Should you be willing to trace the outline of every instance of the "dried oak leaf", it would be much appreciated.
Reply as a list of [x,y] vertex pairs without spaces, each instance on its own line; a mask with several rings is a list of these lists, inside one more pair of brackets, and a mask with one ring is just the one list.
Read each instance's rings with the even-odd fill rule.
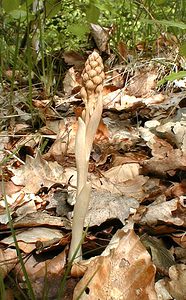
[[158,280],[155,284],[155,289],[158,296],[158,300],[173,300],[173,299],[166,288],[165,284],[165,280],[163,279]]
[[159,132],[164,135],[165,138],[173,144],[173,143],[176,144],[177,148],[181,149],[184,152],[182,153],[186,153],[186,130],[185,121],[181,121],[177,122],[168,122],[164,124],[157,127],[155,131]]
[[111,31],[111,28],[109,28],[101,27],[100,25],[91,23],[90,25],[91,29],[91,33],[94,40],[100,52],[105,51],[109,50],[108,49],[109,36]]
[[145,177],[141,175],[135,177],[131,179],[127,179],[123,177],[123,181],[122,182],[120,175],[118,178],[119,182],[117,182],[117,177],[114,179],[110,177],[111,178],[105,178],[103,172],[103,177],[99,178],[92,176],[92,187],[99,191],[109,192],[113,194],[122,195],[129,197],[132,197],[136,199],[140,202],[144,199],[144,193],[143,188],[145,184],[146,184],[148,180],[147,176]]
[[66,177],[65,172],[63,167],[56,162],[49,161],[49,162],[46,161],[38,154],[36,158],[33,158],[29,156],[26,157],[26,160],[25,165],[23,165],[17,169],[11,169],[15,176],[14,176],[10,179],[17,185],[23,185],[24,187],[24,191],[28,193],[37,193],[40,188],[44,186],[49,187],[53,185],[55,183],[67,183],[68,179]]
[[[12,181],[4,182],[2,183],[0,180],[0,196],[3,195],[4,191],[6,195],[10,195],[9,196],[18,192],[22,189],[22,186],[18,185],[15,185]],[[4,186],[2,190],[2,188],[3,184]]]
[[42,226],[51,227],[55,226],[56,228],[63,227],[64,225],[64,223],[61,217],[53,216],[52,214],[52,216],[47,213],[41,211],[37,211],[37,212],[26,214],[28,215],[24,215],[21,217],[15,218],[13,221],[14,228],[20,228],[37,227]]
[[155,88],[156,84],[155,79],[156,81],[157,75],[157,71],[155,70],[149,71],[145,70],[147,71],[140,71],[140,74],[138,74],[131,79],[128,86],[127,87],[127,92],[130,96],[131,95],[138,97],[146,97],[150,95]]
[[76,73],[73,67],[71,67],[66,73],[65,77],[63,81],[63,88],[66,96],[70,96],[71,95],[74,88],[78,86],[79,86],[79,82],[78,82],[76,77]]
[[[170,235],[174,242],[175,242],[179,245],[180,245],[182,249],[186,249],[186,233],[184,232],[180,232],[182,233],[173,233]],[[186,255],[186,251],[184,250],[185,251],[185,255]]]
[[[37,256],[32,255],[25,261],[25,265],[26,271],[28,275],[33,288],[36,299],[40,300],[43,299],[43,291],[47,289],[47,299],[57,299],[61,281],[63,275],[65,271],[66,257],[67,253],[67,249],[66,249],[54,257],[50,259],[45,260],[44,257],[40,257],[38,261]],[[25,285],[24,275],[20,266],[20,264],[18,264],[15,269],[16,277],[21,284]]]
[[[143,225],[146,224],[151,225],[149,226],[155,225],[159,222],[163,222],[176,225],[179,226],[183,226],[186,224],[184,215],[186,212],[186,208],[183,202],[181,196],[180,198],[176,198],[169,201],[167,201],[160,203],[153,203],[148,206],[146,211],[142,217],[139,223]],[[182,214],[178,213],[180,210],[180,206],[182,210]]]
[[110,219],[118,218],[124,225],[126,219],[128,218],[130,214],[134,214],[139,206],[139,201],[137,200],[133,197],[123,195],[113,194],[109,192],[93,191],[91,195],[91,198],[87,214],[85,220],[85,226],[97,226]]
[[[59,238],[59,239],[63,237],[63,235],[60,230],[56,229],[41,227],[37,227],[35,228],[30,228],[22,232],[20,232],[16,233],[16,236],[18,244],[20,249],[26,253],[29,253],[33,251],[36,247],[36,242],[41,241],[39,242],[44,242],[53,240],[57,238]],[[15,246],[14,241],[12,236],[10,236],[0,241],[1,244],[11,246]]]
[[73,298],[75,300],[86,286],[86,290],[82,293],[81,298],[83,300],[87,299],[92,300],[99,299],[104,300],[108,299],[119,300],[156,300],[157,298],[154,285],[155,268],[151,261],[150,255],[146,250],[133,230],[129,230],[127,233],[119,229],[112,239],[109,245],[101,256],[97,257],[91,261],[85,274],[75,288]]
[[186,265],[184,264],[176,264],[178,265],[174,265],[169,268],[169,274],[170,280],[166,281],[166,287],[168,291],[174,299],[179,300],[186,300]]
[[148,173],[149,172],[162,175],[166,175],[167,172],[171,175],[172,172],[178,169],[185,170],[186,170],[186,154],[185,154],[179,149],[173,149],[173,148],[170,144],[163,140],[154,136],[147,142],[147,145],[151,148],[153,157],[150,159],[143,162],[144,173]]

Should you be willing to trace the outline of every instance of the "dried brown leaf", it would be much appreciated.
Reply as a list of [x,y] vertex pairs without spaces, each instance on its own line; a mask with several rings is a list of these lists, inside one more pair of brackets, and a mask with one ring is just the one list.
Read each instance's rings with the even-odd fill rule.
[[109,28],[101,27],[100,25],[91,23],[90,25],[91,27],[91,32],[97,46],[100,52],[105,51],[107,51],[108,47],[109,37],[111,29]]
[[[59,290],[60,285],[62,276],[64,273],[64,269],[66,262],[66,258],[67,250],[65,250],[51,259],[48,259],[44,261],[40,258],[40,262],[37,261],[37,257],[31,256],[25,261],[25,265],[26,271],[28,275],[33,288],[36,299],[43,299],[43,291],[47,289],[48,294],[47,295],[47,299],[57,299],[57,294]],[[16,267],[15,271],[19,281],[23,284],[25,284],[24,279],[24,275],[19,263]]]
[[182,215],[176,212],[180,210],[179,209],[180,205],[185,213],[186,212],[186,208],[185,208],[181,198],[178,198],[167,201],[160,203],[153,203],[148,206],[146,211],[142,217],[140,223],[140,224],[144,225],[145,224],[152,225],[150,226],[155,225],[159,222],[164,222],[169,224],[173,224],[179,226],[181,226],[185,224],[185,219],[184,214]]
[[99,178],[95,177],[92,176],[92,185],[96,190],[103,191],[107,191],[113,194],[126,195],[124,196],[132,197],[136,199],[138,199],[138,201],[142,201],[144,197],[144,194],[143,187],[148,180],[148,177],[146,177],[139,175],[132,179],[124,181],[122,181],[119,183],[117,183],[117,180],[113,180],[113,181],[107,178],[103,177]]
[[63,57],[65,61],[68,65],[73,65],[77,68],[82,68],[85,62],[86,58],[81,55],[77,52],[73,51],[63,52]]
[[126,234],[123,230],[119,230],[112,239],[108,247],[102,256],[98,257],[91,261],[85,274],[75,288],[73,298],[74,300],[78,297],[85,287],[86,288],[81,297],[82,300],[87,299],[93,300],[98,299],[104,300],[109,299],[133,300],[137,299],[146,300],[156,300],[157,298],[154,286],[155,267],[152,264],[150,256],[135,234],[133,230],[129,230]]
[[71,67],[66,73],[65,77],[63,81],[63,88],[66,96],[70,96],[71,95],[74,88],[78,86],[79,86],[79,82],[77,82],[76,75],[75,71],[73,67]]
[[[0,197],[5,191],[6,195],[10,195],[9,196],[18,192],[22,189],[23,186],[19,185],[15,185],[14,183],[10,181],[6,182],[3,182],[3,184],[0,180]],[[3,192],[2,190],[2,186],[4,185]]]
[[[36,228],[32,228],[25,230],[26,231],[16,233],[16,236],[19,247],[22,250],[26,253],[30,253],[32,251],[36,248],[36,242],[40,241],[43,242],[56,239],[56,238],[60,238],[64,237],[60,230],[56,229],[52,229],[43,227],[40,227]],[[11,246],[15,246],[14,244],[14,240],[12,236],[8,236],[10,237],[5,238],[0,241],[1,244]]]
[[184,233],[175,233],[171,234],[171,237],[174,241],[175,242],[183,248],[186,249],[186,232],[182,232]]
[[111,168],[103,174],[105,178],[109,180],[113,183],[115,184],[127,181],[127,180],[132,179],[139,175],[139,171],[140,167],[138,163],[127,163],[129,164],[124,164],[119,166],[113,167]]
[[64,226],[64,224],[60,217],[55,216],[51,216],[48,214],[44,212],[39,211],[37,212],[28,214],[18,218],[14,219],[14,223],[13,223],[15,228],[31,227],[40,226],[53,226],[60,227]]
[[180,265],[175,265],[170,267],[169,271],[169,275],[170,279],[167,283],[166,286],[170,294],[177,300],[185,300],[186,298],[186,265],[184,264],[178,264]]
[[137,97],[148,97],[152,92],[155,89],[156,83],[155,81],[157,77],[157,71],[155,70],[151,70],[153,71],[140,71],[140,74],[139,74],[131,79],[128,86],[127,87],[127,93],[130,95]]
[[17,262],[17,253],[15,249],[4,249],[6,250],[0,249],[0,273],[3,279],[4,278],[8,275],[8,274],[15,266]]
[[96,226],[101,224],[110,219],[118,218],[124,225],[126,219],[128,218],[130,214],[134,214],[139,206],[139,202],[133,197],[115,194],[113,194],[109,192],[93,191],[92,193],[88,211],[86,217],[85,222],[85,226]]
[[65,179],[64,173],[64,169],[56,162],[48,162],[46,161],[38,154],[36,158],[33,158],[29,156],[27,156],[26,160],[25,165],[23,165],[18,169],[12,169],[13,173],[16,175],[12,177],[12,179],[13,183],[17,185],[21,185],[25,186],[23,191],[30,193],[36,193],[42,186],[46,186],[49,187],[53,184],[57,182],[58,183],[63,183]]

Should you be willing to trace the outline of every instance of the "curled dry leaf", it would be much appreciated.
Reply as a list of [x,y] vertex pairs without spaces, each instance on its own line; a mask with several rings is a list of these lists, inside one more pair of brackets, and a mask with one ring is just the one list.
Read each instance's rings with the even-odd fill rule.
[[113,194],[122,195],[123,195],[137,199],[139,202],[143,200],[145,193],[144,195],[143,187],[147,182],[148,181],[148,177],[147,176],[145,177],[141,175],[137,176],[132,179],[129,179],[125,181],[116,183],[116,181],[112,182],[113,181],[109,179],[104,177],[98,179],[96,176],[94,179],[92,175],[92,186],[97,190],[103,191],[107,191]]
[[110,180],[113,183],[120,183],[126,181],[130,179],[132,179],[139,175],[139,169],[140,167],[138,163],[127,163],[129,164],[125,164],[118,166],[110,168],[108,171],[104,172],[104,176],[105,178]]
[[182,200],[181,198],[178,198],[167,201],[160,203],[153,203],[148,206],[146,211],[142,217],[140,221],[140,224],[144,225],[145,224],[151,225],[149,226],[155,225],[159,222],[158,221],[176,225],[179,226],[185,225],[185,220],[184,215],[185,214],[181,215],[176,212],[181,209],[179,208],[182,207],[183,211],[186,212],[186,208],[183,205]]
[[[62,252],[51,259],[49,259],[42,261],[41,256],[39,262],[36,256],[31,255],[31,256],[25,260],[25,265],[26,271],[28,275],[33,288],[36,299],[43,299],[43,291],[47,289],[48,294],[47,295],[47,299],[57,299],[57,295],[59,290],[60,285],[62,276],[64,274],[66,261],[67,250],[62,251]],[[16,277],[18,277],[18,281],[23,284],[25,284],[24,275],[19,263],[15,269]],[[46,285],[47,282],[47,287]]]
[[169,275],[170,279],[167,283],[166,281],[166,286],[169,292],[174,299],[179,300],[185,300],[186,298],[186,265],[184,264],[179,264],[177,265],[171,266],[169,270]]
[[167,140],[168,140],[172,143],[176,144],[177,147],[183,151],[183,153],[186,153],[186,128],[184,120],[183,122],[179,121],[180,122],[168,122],[156,128],[157,132],[159,132],[165,136]]
[[13,220],[14,228],[20,228],[42,226],[53,227],[51,226],[59,227],[63,227],[64,225],[63,221],[62,221],[61,217],[53,216],[52,214],[52,216],[47,213],[40,211],[38,211],[34,213],[30,213],[21,217],[16,218]]
[[182,263],[186,264],[186,249],[185,251],[186,246],[185,248],[179,247],[175,247],[174,252],[174,254],[177,260],[181,263]]
[[[171,234],[171,237],[174,241],[175,242],[179,245],[184,249],[186,249],[186,233],[184,232],[180,233],[175,233]],[[186,252],[185,253],[186,255]]]
[[0,273],[3,279],[4,278],[5,278],[8,274],[15,266],[17,262],[17,251],[14,249],[8,249],[4,250],[0,249]]
[[[16,236],[18,244],[20,249],[26,253],[29,253],[33,251],[36,247],[36,242],[41,241],[39,242],[44,242],[52,240],[59,238],[59,239],[63,237],[63,235],[60,230],[56,229],[52,229],[43,227],[39,227],[37,228],[31,228],[22,232],[20,232],[16,233]],[[1,244],[10,246],[14,246],[14,241],[12,236],[8,236],[10,237],[5,238],[0,241]]]
[[144,169],[144,173],[154,173],[158,175],[164,176],[168,174],[171,176],[175,175],[176,170],[185,170],[186,162],[186,155],[183,155],[181,151],[179,149],[175,149],[168,157],[162,160],[155,158],[154,157],[149,160],[144,162],[143,165]]
[[13,172],[15,176],[13,176],[11,180],[12,180],[14,184],[18,185],[22,185],[26,187],[24,187],[24,191],[28,193],[37,193],[39,189],[43,186],[49,187],[53,184],[57,182],[58,183],[62,183],[66,182],[64,174],[64,170],[62,166],[61,166],[56,162],[48,162],[43,159],[38,153],[36,158],[33,158],[29,156],[26,157],[26,161],[24,166],[23,164],[19,169],[14,168],[12,171]]
[[2,188],[2,182],[0,182],[0,197],[5,191],[6,195],[11,195],[18,192],[22,189],[22,186],[16,185],[12,182],[10,181],[6,182],[3,183],[4,185],[3,191]]
[[127,93],[130,95],[138,97],[146,97],[150,95],[155,88],[156,86],[155,80],[156,80],[158,73],[157,75],[157,70],[147,71],[148,70],[141,72],[132,78],[127,88]]
[[108,44],[110,36],[111,30],[112,30],[111,28],[101,27],[100,25],[91,23],[90,25],[91,27],[91,33],[100,52],[109,50],[108,49]]
[[169,143],[164,140],[157,137],[158,136],[154,136],[147,142],[147,146],[152,150],[152,153],[153,157],[160,159],[163,159],[167,157],[168,156],[170,156],[173,150],[173,147]]
[[154,286],[155,268],[151,261],[150,255],[146,250],[133,230],[129,230],[127,233],[119,229],[110,242],[109,246],[107,247],[102,256],[97,257],[91,261],[85,274],[75,288],[73,298],[75,300],[81,293],[86,286],[86,290],[82,294],[81,299],[83,300],[87,299],[92,300],[99,299],[104,300],[108,299],[119,300],[117,299],[126,300],[148,300],[156,300],[157,298]]
[[85,226],[98,226],[110,219],[114,219],[114,218],[118,219],[124,224],[126,219],[128,218],[130,214],[134,214],[139,206],[139,201],[132,197],[123,195],[113,194],[109,192],[93,191],[91,195],[91,198],[88,211],[85,220]]
[[186,162],[186,154],[184,153],[179,149],[175,149],[168,143],[164,140],[156,137],[157,136],[153,136],[148,142],[147,144],[152,150],[153,157],[150,159],[143,162],[144,172],[147,173],[149,172],[157,174],[166,175],[166,173],[173,174],[175,173],[170,173],[178,169],[185,170]]
[[63,81],[63,88],[66,96],[70,96],[72,94],[72,90],[76,87],[79,86],[79,83],[77,82],[76,75],[75,71],[73,67],[71,67],[66,73],[65,77]]
[[85,60],[86,58],[78,53],[78,52],[71,50],[73,51],[64,52],[62,56],[63,56],[64,59],[67,64],[72,66],[73,65],[77,68],[82,68],[85,62]]
[[[77,124],[73,117],[73,119],[68,120],[68,119],[65,121],[70,123],[67,126],[65,123],[63,127],[62,126],[58,128],[58,133],[56,139],[52,145],[47,153],[42,156],[45,160],[49,161],[50,160],[58,162],[59,164],[63,164],[64,163],[64,159],[67,154],[74,154],[75,138],[75,137],[77,130]],[[73,123],[72,125],[71,123],[72,121]]]
[[137,107],[145,107],[146,105],[149,106],[159,103],[164,102],[165,98],[165,96],[161,94],[158,94],[150,96],[146,98],[138,98],[133,95],[127,95],[124,88],[117,90],[111,92],[104,97],[103,102],[104,108],[108,108],[109,109],[113,108],[119,111],[126,109],[136,110]]
[[182,183],[174,183],[166,190],[165,195],[170,198],[171,196],[171,198],[178,197],[185,195],[186,195],[186,180],[184,179],[180,182]]
[[150,249],[152,260],[155,265],[160,272],[164,274],[167,274],[169,267],[175,264],[175,260],[173,254],[166,248],[161,239],[158,239],[154,237],[149,236],[145,234],[141,237],[142,244],[143,243],[147,249]]
[[158,298],[158,300],[173,300],[173,299],[166,288],[164,279],[161,279],[155,283],[155,288]]

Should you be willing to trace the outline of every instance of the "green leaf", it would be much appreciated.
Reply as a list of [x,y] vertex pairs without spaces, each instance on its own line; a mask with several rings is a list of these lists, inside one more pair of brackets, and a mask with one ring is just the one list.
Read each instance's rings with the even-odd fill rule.
[[2,7],[5,11],[7,13],[11,12],[11,11],[19,8],[20,2],[19,0],[2,0]]
[[17,20],[21,19],[21,21],[25,20],[27,16],[27,12],[24,10],[11,10],[13,11],[9,12],[9,15],[12,16],[13,19]]
[[27,0],[27,3],[26,0],[25,1],[20,7],[22,10],[26,10],[27,5],[28,7],[35,1],[33,0]]
[[47,18],[51,18],[55,16],[57,14],[58,14],[61,8],[61,1],[59,0],[46,0],[45,4],[46,12],[46,16]]
[[145,19],[141,21],[149,24],[153,24],[155,23],[167,26],[178,27],[176,28],[184,29],[185,31],[186,27],[186,24],[182,22],[176,22],[172,20],[173,21],[163,20],[153,20]]
[[89,32],[89,29],[87,25],[85,23],[84,25],[79,23],[75,24],[73,24],[68,26],[67,29],[70,32],[76,36],[80,38],[84,37],[87,32]]
[[163,84],[168,81],[172,81],[181,79],[185,77],[186,77],[186,71],[181,71],[177,73],[173,72],[167,76],[163,78],[163,79],[158,82],[158,86],[162,85]]
[[166,4],[167,0],[155,0],[155,4],[159,6]]
[[100,15],[100,11],[98,7],[97,8],[94,4],[90,4],[87,8],[85,12],[86,14],[86,18],[89,23],[93,23],[96,24],[98,20]]
[[179,51],[180,55],[186,57],[186,41],[182,43],[179,49]]

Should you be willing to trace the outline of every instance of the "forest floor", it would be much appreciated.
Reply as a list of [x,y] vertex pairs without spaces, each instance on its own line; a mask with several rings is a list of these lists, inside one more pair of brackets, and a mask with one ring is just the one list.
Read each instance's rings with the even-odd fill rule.
[[152,58],[130,57],[130,61],[119,61],[110,67],[105,60],[105,70],[106,78],[103,93],[103,114],[94,141],[89,164],[89,180],[92,186],[91,198],[85,222],[87,233],[83,243],[83,260],[80,264],[82,270],[73,270],[64,277],[67,264],[68,253],[71,236],[72,213],[76,195],[76,180],[77,176],[74,149],[77,126],[77,119],[82,113],[84,106],[79,93],[81,86],[81,70],[73,66],[69,67],[62,81],[63,91],[57,90],[52,97],[47,96],[40,84],[32,86],[32,101],[28,106],[29,87],[17,79],[11,94],[11,84],[5,79],[0,95],[0,158],[2,171],[1,175],[0,226],[1,234],[0,247],[0,267],[5,286],[4,294],[7,299],[28,299],[28,283],[17,252],[19,247],[27,274],[35,295],[35,299],[133,299],[186,300],[186,237],[185,233],[186,219],[186,80],[179,80],[159,86],[157,82],[162,78],[174,58],[168,59],[168,54]]

